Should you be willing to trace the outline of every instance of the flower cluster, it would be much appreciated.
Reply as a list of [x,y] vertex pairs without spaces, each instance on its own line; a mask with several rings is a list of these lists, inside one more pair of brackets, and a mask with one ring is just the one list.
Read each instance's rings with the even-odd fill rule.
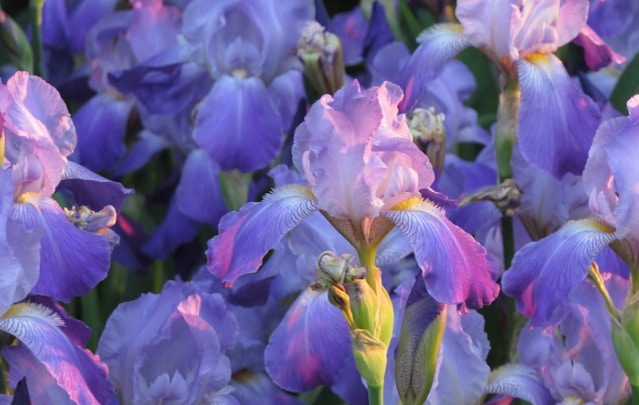
[[330,0],[37,0],[0,9],[0,158],[0,358],[0,402],[44,404],[397,404],[505,404],[521,400],[537,405],[561,403],[623,404],[639,402],[639,166],[635,156],[639,154],[639,6],[628,0],[478,0],[341,2]]

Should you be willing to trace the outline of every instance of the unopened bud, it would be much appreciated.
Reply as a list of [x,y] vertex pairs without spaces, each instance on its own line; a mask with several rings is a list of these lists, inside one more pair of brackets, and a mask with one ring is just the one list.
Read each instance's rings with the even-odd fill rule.
[[420,150],[426,154],[431,162],[432,166],[439,171],[443,169],[445,160],[446,150],[446,132],[443,124],[445,117],[443,113],[436,113],[434,107],[427,108],[429,109],[417,108],[407,115],[409,128],[413,136],[413,140]]
[[353,353],[356,365],[358,370],[369,386],[374,386],[378,387],[383,385],[387,361],[387,346],[378,339],[371,335],[369,331],[361,329],[355,329],[351,333]]
[[298,56],[304,64],[304,72],[310,83],[319,94],[333,94],[344,85],[344,79],[345,73],[341,43],[338,37],[334,34],[329,32],[325,32],[324,27],[315,21],[308,21],[302,29],[302,33],[297,45],[297,52]]

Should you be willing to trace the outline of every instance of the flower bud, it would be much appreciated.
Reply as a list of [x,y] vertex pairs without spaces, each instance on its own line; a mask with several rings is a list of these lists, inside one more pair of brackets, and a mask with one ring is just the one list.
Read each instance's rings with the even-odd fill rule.
[[304,64],[304,72],[313,87],[319,94],[333,94],[344,85],[344,79],[345,73],[342,49],[339,39],[335,34],[324,31],[324,27],[315,21],[308,21],[303,29],[301,37],[298,42],[298,56]]
[[420,276],[416,282],[407,301],[405,313],[403,318],[397,351],[395,377],[399,395],[403,405],[423,404],[431,389],[437,369],[437,361],[446,327],[447,317],[447,307],[435,301],[426,291],[424,283]]
[[371,335],[368,330],[360,329],[356,329],[351,332],[353,352],[357,368],[361,375],[366,381],[369,386],[378,387],[383,386],[387,360],[387,346],[378,339]]
[[[635,387],[639,387],[639,351],[628,330],[614,318],[612,318],[611,323],[612,340],[620,363],[629,380],[630,384]],[[636,316],[636,308],[634,308],[630,311]]]
[[408,124],[415,143],[419,148],[423,152],[427,155],[433,167],[440,171],[443,169],[445,160],[446,150],[446,133],[443,123],[445,118],[443,113],[436,113],[434,107],[427,108],[429,109],[415,108],[408,116]]

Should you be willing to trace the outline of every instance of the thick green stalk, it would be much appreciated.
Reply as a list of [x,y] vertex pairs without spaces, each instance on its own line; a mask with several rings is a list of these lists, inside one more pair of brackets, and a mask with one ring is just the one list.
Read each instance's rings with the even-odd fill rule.
[[383,386],[373,386],[369,385],[368,387],[368,391],[369,405],[383,405]]
[[41,32],[43,7],[45,0],[30,0],[31,23],[33,59],[33,73],[38,76],[43,77],[44,72],[43,65],[43,49]]

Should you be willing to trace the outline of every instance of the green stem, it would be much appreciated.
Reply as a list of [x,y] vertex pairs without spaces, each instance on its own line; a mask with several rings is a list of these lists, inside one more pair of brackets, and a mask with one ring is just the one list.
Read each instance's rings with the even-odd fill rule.
[[608,291],[606,287],[603,279],[599,271],[597,263],[593,262],[589,268],[588,277],[600,293],[604,300],[607,310],[611,317],[615,318],[617,321],[621,322],[621,318],[619,312],[616,308]]
[[82,320],[91,328],[92,332],[89,340],[86,347],[93,351],[97,348],[98,340],[102,330],[102,323],[100,317],[98,299],[96,288],[81,298],[81,302]]
[[33,58],[33,73],[38,76],[43,77],[44,72],[43,65],[43,50],[41,30],[42,24],[42,13],[44,2],[46,0],[30,0],[31,21]]
[[632,393],[629,404],[632,405],[639,405],[639,386],[633,385],[631,383],[631,391]]
[[6,365],[4,361],[5,360],[0,359],[0,393],[4,394],[5,395],[10,395],[11,393],[6,379],[7,375],[6,370]]
[[383,400],[383,386],[374,386],[368,385],[368,393],[369,405],[383,405],[384,401]]

